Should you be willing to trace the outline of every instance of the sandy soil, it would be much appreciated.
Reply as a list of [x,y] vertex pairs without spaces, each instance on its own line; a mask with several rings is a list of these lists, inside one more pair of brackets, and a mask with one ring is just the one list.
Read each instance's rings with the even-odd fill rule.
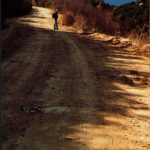
[[67,27],[61,26],[58,31],[53,31],[53,21],[51,18],[51,11],[43,8],[35,7],[30,15],[19,18],[8,20],[8,24],[12,25],[2,33],[3,60],[2,64],[3,86],[2,114],[3,142],[2,149],[5,150],[148,150],[150,147],[150,103],[149,99],[150,93],[149,86],[149,59],[145,57],[131,54],[127,51],[109,44],[106,41],[98,39],[92,39],[87,36],[71,32]]

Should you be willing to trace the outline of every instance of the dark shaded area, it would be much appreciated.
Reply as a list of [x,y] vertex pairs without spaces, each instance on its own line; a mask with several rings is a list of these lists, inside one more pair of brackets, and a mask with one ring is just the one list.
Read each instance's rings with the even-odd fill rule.
[[60,3],[62,1],[54,0],[33,0],[33,4],[37,6],[44,7],[48,7],[52,6],[53,3]]
[[31,11],[32,7],[32,0],[2,0],[1,3],[1,20],[2,18],[1,22],[2,26],[1,25],[2,29],[7,26],[5,24],[5,19],[11,17],[20,16],[26,14]]
[[2,60],[8,59],[9,58],[15,54],[13,53],[16,53],[23,47],[25,43],[28,44],[27,41],[28,37],[32,34],[32,35],[35,34],[35,30],[34,32],[35,29],[31,27],[30,29],[25,26],[26,25],[21,25],[17,24],[13,29],[13,30],[9,36],[10,37],[8,37],[4,40],[2,40],[1,47],[2,45],[1,49],[2,47]]

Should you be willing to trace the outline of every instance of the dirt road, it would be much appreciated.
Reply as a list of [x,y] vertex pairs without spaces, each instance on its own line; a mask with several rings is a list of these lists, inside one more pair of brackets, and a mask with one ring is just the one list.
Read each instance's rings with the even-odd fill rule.
[[3,129],[3,150],[148,150],[150,146],[150,108],[148,80],[149,74],[149,62],[147,58],[140,56],[136,56],[129,53],[118,48],[113,47],[104,42],[87,38],[87,36],[74,33],[68,30],[68,28],[61,26],[59,31],[53,31],[53,21],[51,18],[51,12],[47,9],[35,7],[30,15],[19,18],[8,20],[8,23],[12,22],[12,26],[3,31],[3,61],[2,65],[3,85],[2,115],[3,119],[2,125]]

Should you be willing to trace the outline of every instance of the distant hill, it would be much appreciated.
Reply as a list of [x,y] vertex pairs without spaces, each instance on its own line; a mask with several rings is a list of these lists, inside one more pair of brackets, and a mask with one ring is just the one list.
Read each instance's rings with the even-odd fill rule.
[[141,32],[145,33],[147,32],[148,34],[149,26],[149,0],[140,0],[142,1],[133,2],[126,4],[120,6],[115,9],[113,17],[118,23],[119,21],[120,27],[121,32],[125,32],[136,31],[141,33]]

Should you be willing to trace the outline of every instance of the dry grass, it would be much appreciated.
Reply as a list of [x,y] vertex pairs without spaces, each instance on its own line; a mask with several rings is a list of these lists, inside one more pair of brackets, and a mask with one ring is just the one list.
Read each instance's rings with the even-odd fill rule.
[[75,20],[73,12],[69,11],[68,10],[65,14],[65,16],[64,14],[62,20],[63,18],[62,22],[64,26],[65,25],[70,26],[74,24]]
[[131,38],[131,40],[134,44],[133,43],[133,48],[135,48],[135,54],[136,54],[148,57],[150,56],[150,46],[149,41],[150,41],[148,33],[144,33],[138,34],[134,32],[131,33],[127,35],[130,40]]
[[132,32],[127,35],[132,41],[133,41],[140,44],[141,45],[149,44],[149,37],[148,33],[142,33],[138,34],[134,32]]
[[118,31],[119,27],[117,23],[112,20],[112,11],[110,10],[106,10],[102,8],[94,7],[89,3],[88,4],[87,0],[71,0],[73,1],[67,0],[65,0],[61,2],[58,4],[57,2],[55,5],[56,8],[59,8],[64,15],[63,19],[62,21],[63,25],[71,26],[73,25],[77,30],[81,30],[84,32],[92,31],[94,30],[99,31],[110,34],[114,34]]
[[87,24],[88,24],[87,21],[87,20],[84,16],[80,15],[76,15],[75,17],[75,21],[74,25],[73,25],[76,30],[78,31],[85,32],[89,31],[89,28]]

